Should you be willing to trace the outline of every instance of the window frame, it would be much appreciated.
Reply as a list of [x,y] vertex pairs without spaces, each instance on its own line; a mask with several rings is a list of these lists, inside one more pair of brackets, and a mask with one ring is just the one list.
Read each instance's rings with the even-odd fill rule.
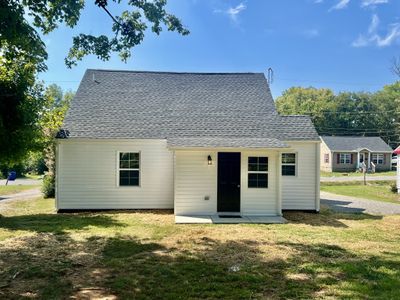
[[[258,155],[258,156],[253,155],[249,155],[248,157],[247,155],[247,188],[250,189],[269,189],[269,157],[267,156],[262,156]],[[265,187],[250,187],[249,184],[249,174],[262,174],[267,175],[267,186]],[[265,171],[250,171],[249,168],[249,159],[252,158],[258,158],[256,159],[262,158],[266,158],[267,160],[267,170]],[[256,163],[259,164],[259,162]]]
[[329,163],[329,153],[325,153],[324,156],[324,163]]
[[[116,167],[117,171],[116,182],[116,186],[120,188],[140,188],[141,186],[141,174],[142,158],[141,151],[135,151],[130,150],[126,151],[117,151],[116,158]],[[139,168],[120,168],[120,154],[122,153],[134,153],[139,155]],[[137,171],[139,172],[139,176],[138,185],[120,185],[120,173],[121,169],[123,171]]]
[[[298,171],[297,163],[298,161],[298,153],[296,152],[284,152],[282,153],[281,154],[281,176],[297,177]],[[293,175],[284,175],[283,172],[283,166],[294,166],[295,168],[295,174]],[[295,156],[295,162],[293,163],[284,163],[283,160],[283,155],[285,154],[294,154]]]
[[[385,162],[384,155],[383,153],[382,153],[372,153],[371,161],[376,165],[384,165],[384,160]],[[379,162],[380,160],[381,157],[381,162]]]
[[[339,164],[351,164],[351,155],[353,154],[349,153],[340,153],[339,156]],[[346,159],[348,156],[348,160]]]

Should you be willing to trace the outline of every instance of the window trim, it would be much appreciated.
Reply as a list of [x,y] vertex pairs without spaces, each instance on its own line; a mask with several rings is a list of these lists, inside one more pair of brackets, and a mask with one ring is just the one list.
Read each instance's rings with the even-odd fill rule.
[[[298,175],[298,153],[296,152],[282,152],[281,155],[281,176],[290,177],[297,177]],[[283,165],[290,166],[295,166],[295,175],[283,175],[282,168]],[[293,163],[283,163],[283,154],[294,154],[295,156],[295,162]]]
[[[125,151],[117,151],[116,158],[116,169],[117,173],[116,178],[116,186],[119,188],[140,188],[141,186],[141,176],[142,158],[141,151],[138,151],[129,150]],[[135,153],[139,154],[139,167],[138,169],[134,168],[127,169],[125,168],[120,169],[120,153]],[[139,180],[138,185],[120,185],[120,171],[123,170],[137,170],[139,173]]]
[[329,153],[325,153],[324,156],[324,163],[329,163],[329,159],[330,157]]
[[[351,164],[351,155],[353,154],[349,153],[339,153],[339,164]],[[348,157],[348,160],[345,158]],[[343,156],[343,161],[342,159]]]
[[[269,175],[268,177],[269,171],[269,156],[252,155],[248,155],[247,158],[247,188],[250,189],[269,189]],[[249,158],[252,157],[261,158],[259,157],[267,158],[267,171],[250,171],[249,168]],[[249,176],[248,175],[250,174],[266,174],[267,176],[267,186],[265,187],[249,187],[249,179],[248,181]]]
[[[376,165],[384,165],[385,159],[384,154],[382,153],[372,153],[371,157],[371,161]],[[381,157],[381,163],[379,163],[379,157]]]

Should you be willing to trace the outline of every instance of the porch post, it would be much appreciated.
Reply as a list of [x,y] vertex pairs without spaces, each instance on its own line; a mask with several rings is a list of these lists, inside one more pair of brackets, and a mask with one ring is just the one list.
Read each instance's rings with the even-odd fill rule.
[[356,166],[357,164],[357,169],[361,168],[360,167],[360,153],[361,152],[357,151],[357,162]]
[[368,161],[367,170],[370,168],[371,164],[371,152],[368,152]]

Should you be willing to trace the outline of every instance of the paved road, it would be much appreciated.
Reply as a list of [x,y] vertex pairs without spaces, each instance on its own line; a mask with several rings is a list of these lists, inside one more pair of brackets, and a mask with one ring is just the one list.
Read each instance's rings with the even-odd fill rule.
[[[337,182],[356,181],[363,181],[363,176],[345,176],[341,177],[321,177],[320,180],[322,182]],[[368,174],[366,178],[368,182],[369,181],[389,181],[396,180],[396,176],[368,176]]]
[[[8,185],[38,185],[42,184],[42,180],[30,179],[26,178],[22,179],[17,178],[15,181],[10,181],[9,180]],[[5,179],[1,179],[0,181],[0,185],[4,185],[6,184],[6,180]]]
[[385,202],[370,200],[339,195],[321,191],[320,193],[321,199],[321,204],[327,205],[330,208],[335,211],[341,212],[358,213],[363,213],[375,215],[387,215],[400,214],[400,204]]
[[36,188],[13,194],[4,195],[0,195],[0,203],[8,202],[14,200],[18,200],[31,199],[36,198],[41,196],[41,192],[39,187],[37,188]]

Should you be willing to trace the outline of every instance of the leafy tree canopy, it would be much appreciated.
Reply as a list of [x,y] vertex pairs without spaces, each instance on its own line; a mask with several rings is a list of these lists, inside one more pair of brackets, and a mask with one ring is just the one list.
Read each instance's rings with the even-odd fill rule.
[[282,96],[278,98],[276,102],[277,110],[282,114],[295,114],[310,115],[319,134],[324,135],[346,135],[369,136],[379,136],[394,146],[400,143],[400,82],[385,86],[382,90],[375,93],[355,92],[343,92],[336,95],[330,89],[323,89],[295,87],[289,89],[283,92]]
[[[47,58],[47,53],[44,44],[35,28],[40,29],[44,35],[56,29],[61,22],[72,28],[77,24],[81,12],[84,7],[85,0],[1,0],[0,5],[0,45],[2,54],[7,60],[11,60],[22,57],[28,61],[37,65],[37,70],[42,71],[46,69],[45,62]],[[128,5],[133,9],[124,11],[119,15],[115,17],[109,9],[109,2],[114,2],[119,4],[122,0],[94,0],[95,4],[105,12],[105,17],[110,17],[112,21],[112,37],[101,35],[96,36],[89,34],[82,33],[74,37],[71,47],[65,60],[66,65],[70,67],[74,65],[85,56],[91,54],[95,55],[102,60],[108,60],[113,52],[117,53],[124,62],[131,56],[131,49],[141,43],[144,37],[146,29],[150,26],[152,33],[160,34],[164,26],[168,31],[176,31],[184,36],[190,32],[184,27],[179,19],[165,10],[167,0],[128,0]],[[26,19],[27,14],[33,19],[31,25]]]

